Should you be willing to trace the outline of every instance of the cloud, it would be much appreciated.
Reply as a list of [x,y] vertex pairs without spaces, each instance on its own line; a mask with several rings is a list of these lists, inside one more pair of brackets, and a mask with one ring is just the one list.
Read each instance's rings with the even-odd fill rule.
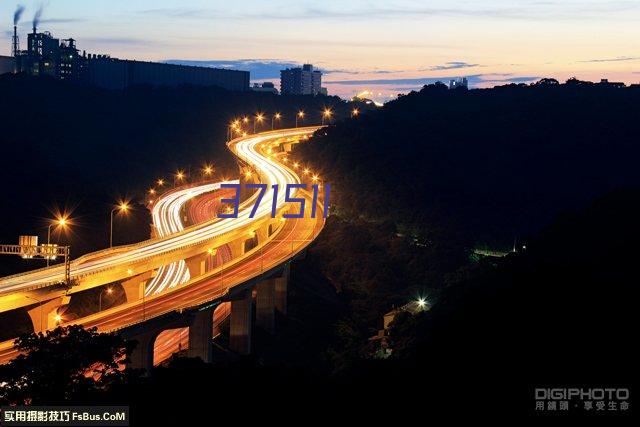
[[[450,80],[459,78],[459,76],[450,76],[448,77],[434,77],[412,78],[378,79],[346,80],[326,81],[327,84],[332,84],[354,86],[379,85],[402,85],[420,87],[427,84],[432,84],[438,81],[446,83]],[[541,77],[533,76],[516,76],[506,73],[498,74],[478,74],[467,76],[470,86],[486,85],[488,83],[502,84],[507,83],[525,83],[538,80]]]
[[578,61],[578,62],[587,63],[593,63],[612,62],[629,61],[633,61],[640,60],[640,57],[634,57],[623,56],[619,57],[613,58],[598,59],[594,59]]
[[162,43],[151,40],[138,38],[126,37],[87,37],[82,39],[82,43],[95,44],[99,44],[112,45],[129,46],[150,46]]
[[280,70],[287,68],[300,67],[298,63],[273,59],[247,59],[225,60],[191,60],[169,59],[162,62],[176,64],[231,69],[250,71],[252,80],[269,79],[280,78]]
[[443,65],[432,66],[425,69],[418,70],[420,71],[438,71],[456,69],[469,68],[482,66],[478,64],[473,64],[465,62],[459,61],[453,61],[451,62],[447,62]]
[[470,2],[459,7],[388,6],[388,3],[381,7],[364,1],[362,6],[352,6],[353,3],[347,3],[339,8],[333,7],[329,2],[326,6],[306,5],[301,2],[294,4],[269,2],[264,4],[270,6],[263,9],[249,8],[245,11],[230,8],[217,10],[209,8],[163,8],[140,10],[139,14],[162,16],[172,18],[199,19],[233,19],[244,20],[248,19],[281,21],[288,20],[310,20],[363,21],[375,19],[385,20],[394,19],[422,19],[426,17],[469,17],[473,18],[538,20],[561,19],[573,20],[586,18],[601,19],[603,15],[626,13],[640,9],[638,2],[625,0],[595,1],[586,0],[572,3],[561,1],[527,1],[514,6],[510,5],[500,6],[477,6]]

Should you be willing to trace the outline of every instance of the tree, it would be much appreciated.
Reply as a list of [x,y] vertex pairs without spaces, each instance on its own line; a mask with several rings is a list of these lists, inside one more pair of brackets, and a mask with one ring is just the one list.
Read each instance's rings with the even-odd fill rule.
[[96,328],[86,329],[79,325],[73,325],[66,327],[59,327],[45,333],[32,333],[23,335],[16,339],[15,347],[21,354],[6,365],[0,366],[0,402],[14,404],[48,404],[82,398],[91,393],[107,391],[113,386],[124,383],[131,373],[124,365],[132,351],[135,344],[127,341],[112,333],[98,333]]

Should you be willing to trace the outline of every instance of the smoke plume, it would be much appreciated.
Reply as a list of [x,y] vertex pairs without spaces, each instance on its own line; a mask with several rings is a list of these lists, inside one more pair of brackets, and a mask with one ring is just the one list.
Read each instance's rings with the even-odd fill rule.
[[14,26],[15,26],[18,24],[21,17],[25,9],[26,8],[22,5],[18,5],[14,13],[14,20],[13,18]]
[[44,4],[41,4],[35,13],[33,19],[33,27],[36,28],[37,28],[43,12],[44,6]]

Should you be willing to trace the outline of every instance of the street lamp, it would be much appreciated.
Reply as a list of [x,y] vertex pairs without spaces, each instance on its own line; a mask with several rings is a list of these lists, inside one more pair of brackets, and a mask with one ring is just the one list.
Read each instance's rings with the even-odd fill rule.
[[164,185],[164,181],[163,179],[159,179],[156,181],[158,186],[162,187]]
[[305,115],[304,111],[302,110],[301,110],[297,113],[296,118],[296,127],[298,127],[298,119],[303,120]]
[[360,113],[358,108],[353,108],[353,110],[351,112],[351,116],[353,117],[357,117],[359,114]]
[[[51,235],[51,227],[55,225],[58,226],[65,228],[66,227],[68,223],[68,219],[66,217],[62,216],[55,220],[50,223],[47,228],[47,241],[48,251],[51,243],[50,241]],[[46,257],[46,265],[49,266],[50,261],[50,257],[48,254]]]
[[104,289],[100,292],[99,297],[99,313],[101,310],[101,304],[102,294],[106,291],[110,296],[113,292],[113,289],[110,287],[105,289]]
[[206,177],[210,177],[212,174],[214,170],[214,168],[210,165],[208,164],[204,165],[204,166],[202,170],[203,175],[203,179],[206,175]]
[[180,170],[178,170],[175,175],[174,178],[174,186],[175,186],[177,181],[181,182],[185,179],[185,175],[184,171]]
[[126,214],[127,213],[129,209],[129,205],[127,201],[121,201],[118,206],[117,206],[111,210],[110,217],[110,243],[109,247],[111,248],[113,245],[113,222],[114,214],[117,210],[118,211],[124,214]]
[[254,117],[253,122],[253,132],[255,135],[256,131],[256,124],[258,123],[262,123],[263,119],[264,121],[264,115],[261,113],[259,113]]
[[276,113],[272,116],[271,125],[271,130],[274,130],[274,119],[279,121],[281,119],[281,115],[280,113]]
[[331,109],[327,108],[326,107],[322,114],[322,125],[326,124],[325,123],[325,119],[329,120],[330,122],[332,114],[332,113]]

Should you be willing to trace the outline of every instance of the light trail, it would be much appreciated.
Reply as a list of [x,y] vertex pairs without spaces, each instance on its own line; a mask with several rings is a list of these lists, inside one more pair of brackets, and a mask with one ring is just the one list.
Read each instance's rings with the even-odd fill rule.
[[[271,199],[274,193],[270,185],[279,184],[282,189],[289,183],[299,183],[300,179],[295,173],[277,162],[257,152],[256,147],[266,141],[278,138],[288,138],[311,134],[320,127],[311,127],[273,132],[242,138],[231,142],[229,147],[238,157],[256,170],[261,176],[261,182],[268,184],[268,190],[262,200],[254,218],[248,218],[253,206],[249,203],[244,203],[239,210],[238,218],[215,221],[192,227],[165,237],[150,240],[122,248],[117,248],[86,255],[71,263],[71,277],[75,277],[96,274],[122,265],[126,266],[193,245],[199,244],[231,232],[248,227],[251,223],[271,214]],[[0,280],[0,293],[16,292],[60,282],[64,279],[63,266],[55,266],[17,275],[6,277]],[[277,198],[277,209],[282,208],[285,203],[285,191],[280,191]],[[295,194],[295,190],[290,193]]]

